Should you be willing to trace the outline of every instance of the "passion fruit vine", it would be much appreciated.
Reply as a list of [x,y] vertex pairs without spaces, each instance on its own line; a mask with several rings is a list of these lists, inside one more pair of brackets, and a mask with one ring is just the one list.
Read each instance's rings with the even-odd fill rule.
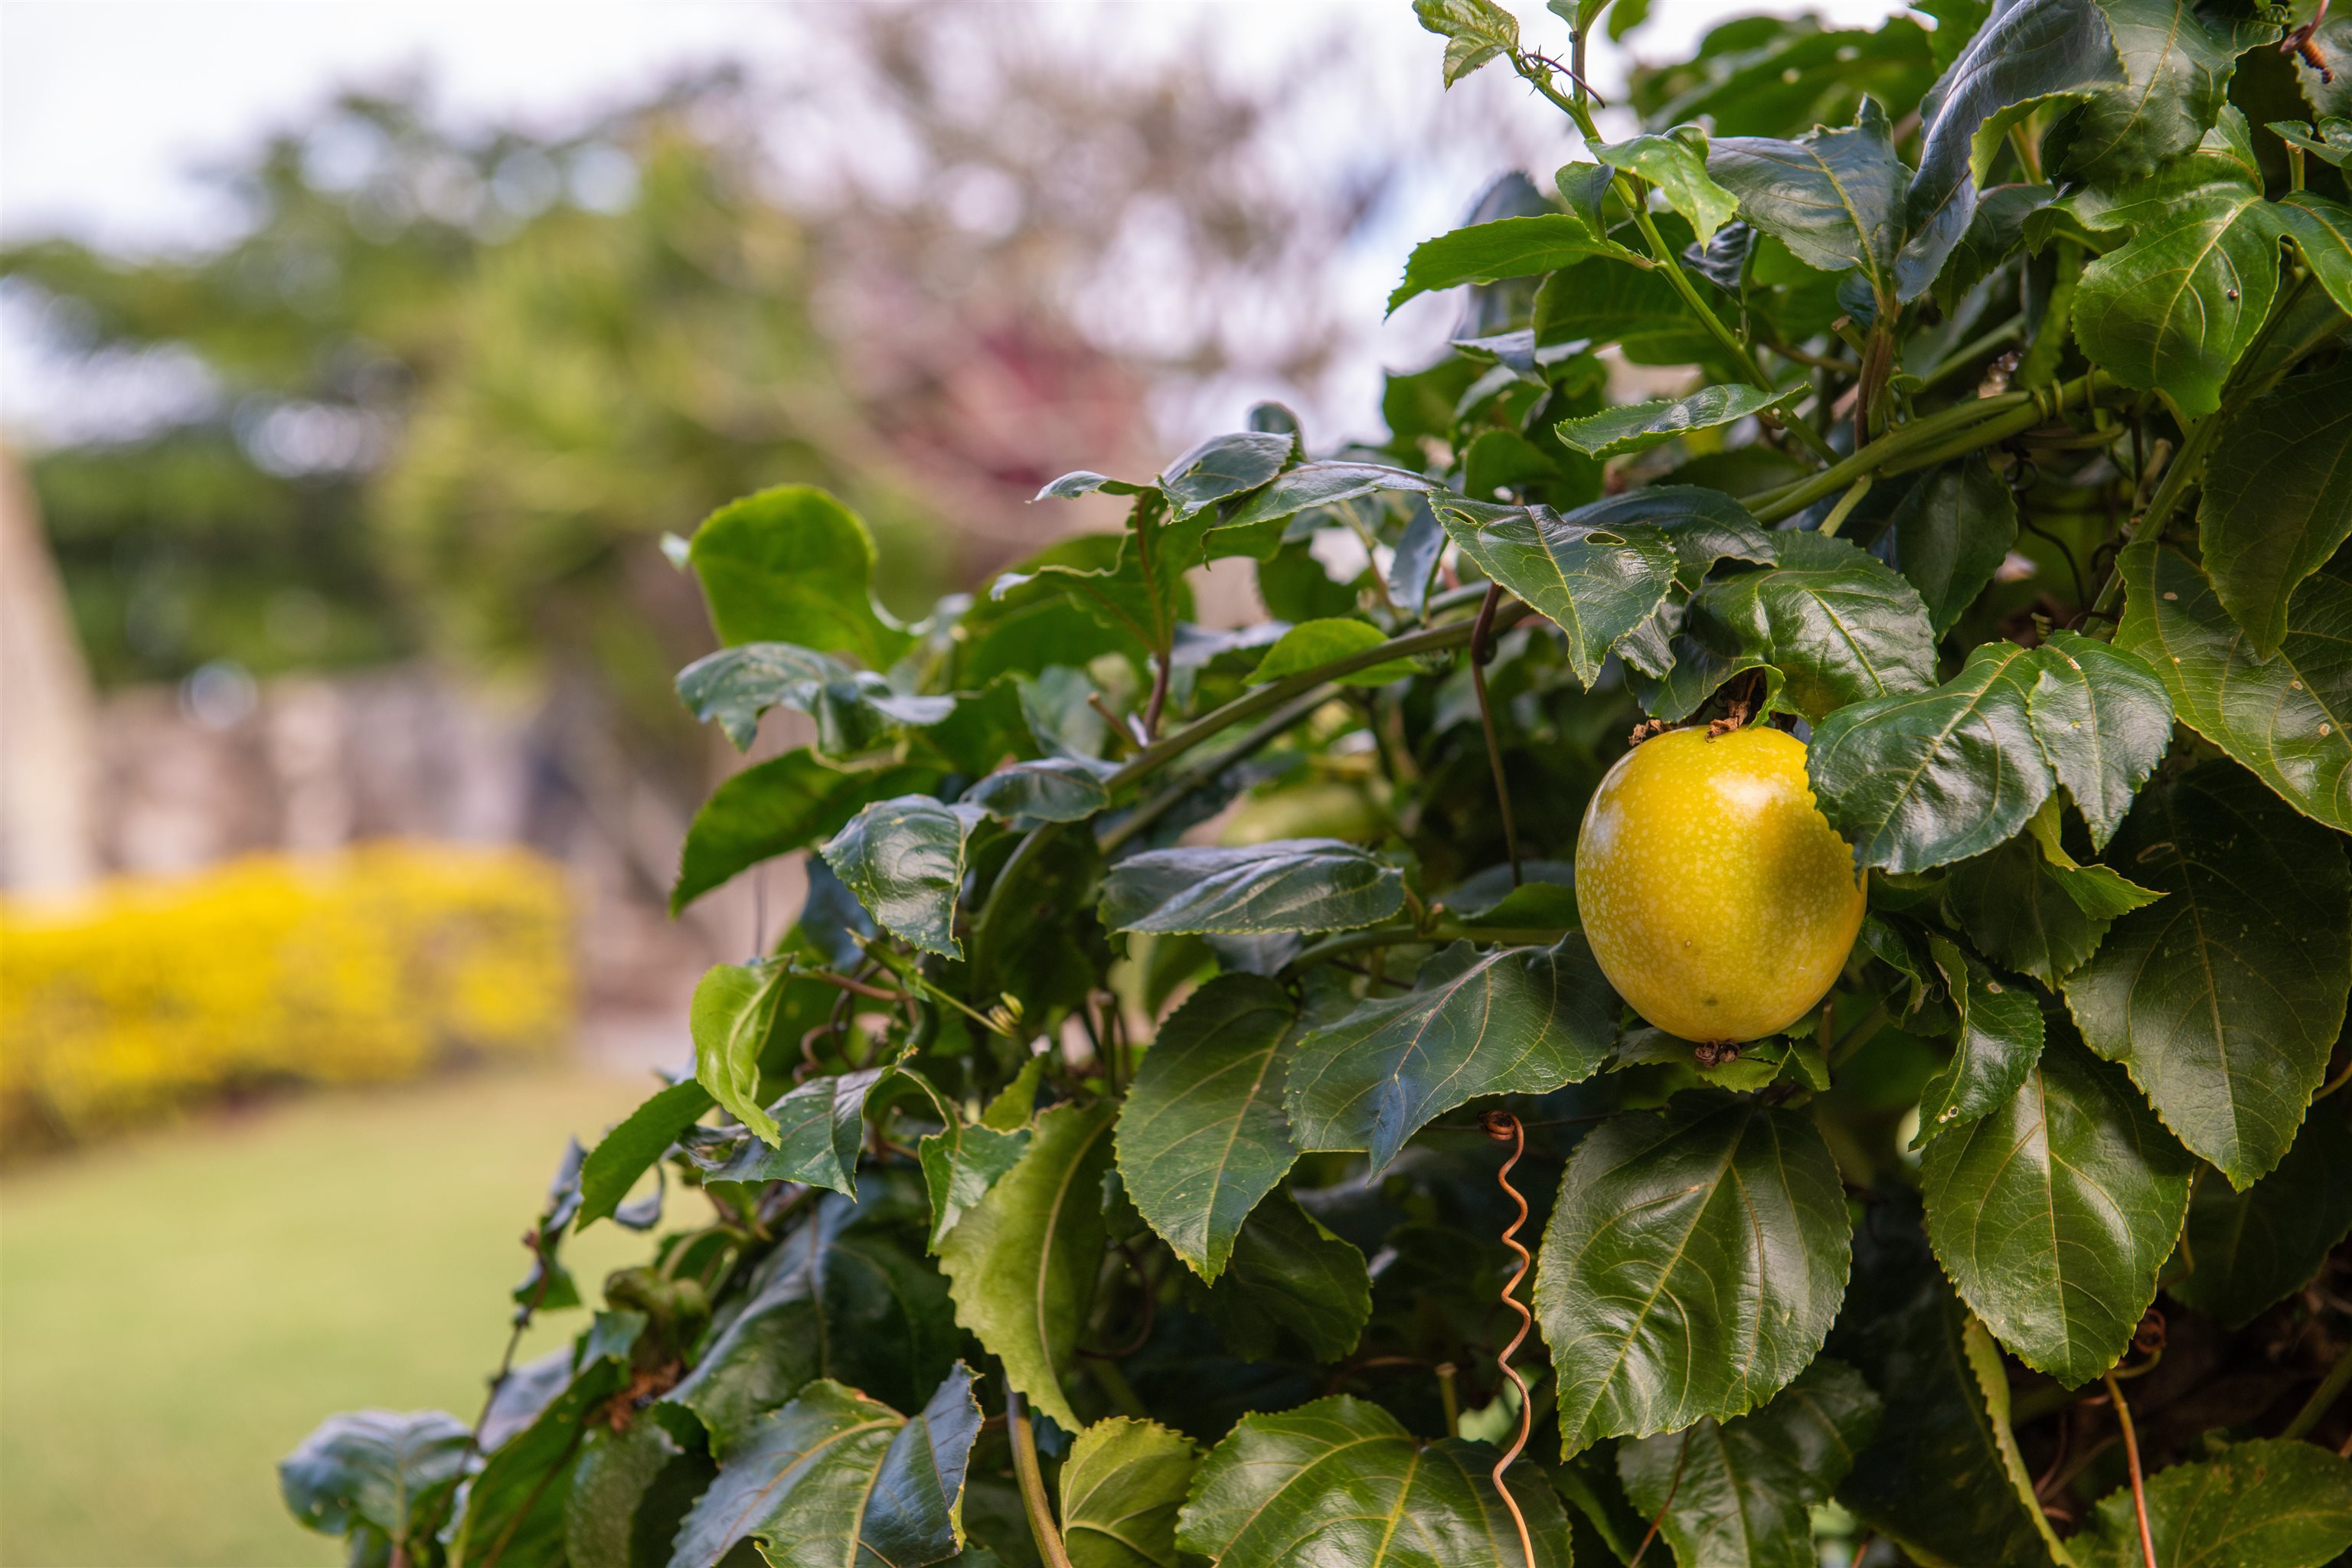
[[1817,809],[1806,773],[1804,743],[1787,732],[1761,725],[1715,736],[1701,728],[1669,731],[1637,745],[1612,767],[1591,798],[1576,849],[1576,887],[1585,934],[1604,973],[1622,996],[1651,1025],[1696,1042],[1751,1041],[1788,1027],[1818,1004],[1842,971],[1864,914],[1864,890],[1850,848]]

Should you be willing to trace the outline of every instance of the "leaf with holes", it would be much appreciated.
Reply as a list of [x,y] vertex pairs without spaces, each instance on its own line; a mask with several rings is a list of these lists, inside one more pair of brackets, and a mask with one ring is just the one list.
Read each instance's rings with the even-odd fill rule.
[[1440,500],[1436,508],[1451,539],[1481,571],[1554,622],[1567,634],[1570,663],[1580,681],[1590,689],[1611,648],[1658,610],[1674,581],[1679,560],[1672,539],[1656,527],[1637,521],[1598,526],[1540,506],[1508,507]]

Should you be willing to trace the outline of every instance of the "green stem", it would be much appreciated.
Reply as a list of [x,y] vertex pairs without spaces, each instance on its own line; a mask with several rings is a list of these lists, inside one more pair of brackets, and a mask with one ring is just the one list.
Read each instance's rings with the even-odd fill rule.
[[2074,297],[2084,262],[2083,247],[2075,241],[2061,239],[2057,247],[2055,277],[2044,312],[2028,351],[2017,372],[2016,384],[2030,390],[2048,384],[2053,378],[2068,336]]
[[2005,322],[1954,351],[1922,378],[1920,387],[1922,391],[1938,384],[1958,371],[1967,367],[1986,353],[2014,337],[2022,327],[2022,314],[2011,318]]
[[[1630,211],[1655,264],[1706,330],[1731,354],[1748,381],[1762,390],[1779,390],[1760,369],[1748,348],[1716,314],[1685,275],[1670,246],[1666,244],[1647,210],[1646,194],[1638,183],[1621,173],[1613,187]],[[1561,94],[1551,81],[1551,70],[1523,56],[1513,56],[1517,72],[1554,104],[1570,116],[1590,146],[1599,147],[1601,138],[1589,109],[1580,99]],[[1792,418],[1785,426],[1825,463],[1836,461],[1835,450],[1810,426]]]
[[1145,829],[1221,772],[1249,756],[1317,710],[1336,693],[1336,689],[1318,686],[1291,703],[1277,710],[1232,746],[1186,772],[1159,794],[1140,805],[1100,837],[1099,847],[1107,856]]
[[[1149,745],[1104,782],[1114,792],[1153,772],[1232,726],[1260,717],[1329,681],[1395,659],[1461,647],[1470,641],[1475,622],[1464,618],[1395,637],[1365,650],[1268,684],[1231,701]],[[1528,606],[1516,601],[1498,609],[1492,628],[1499,632],[1528,614]]]
[[2324,1418],[2352,1379],[2352,1349],[2339,1355],[2319,1385],[2279,1436],[2284,1439],[2302,1439]]
[[1122,1413],[1137,1419],[1150,1419],[1149,1412],[1116,1361],[1107,1358],[1088,1358],[1087,1366],[1088,1373]]
[[2016,392],[1969,401],[1892,429],[1863,450],[1806,478],[1758,498],[1749,510],[1759,521],[1771,522],[1794,515],[1822,498],[1846,489],[1864,474],[1897,473],[1935,463],[2009,437],[2041,422],[2045,417],[2069,406],[2086,406],[2114,384],[2104,373],[2095,371],[2039,394]]
[[1046,1495],[1033,1428],[1023,1395],[1008,1389],[1006,1398],[1008,1428],[1017,1480],[1032,1531],[1046,1568],[1073,1568]]
[[1816,531],[1823,536],[1834,536],[1871,489],[1875,477],[1866,472],[1851,486]]

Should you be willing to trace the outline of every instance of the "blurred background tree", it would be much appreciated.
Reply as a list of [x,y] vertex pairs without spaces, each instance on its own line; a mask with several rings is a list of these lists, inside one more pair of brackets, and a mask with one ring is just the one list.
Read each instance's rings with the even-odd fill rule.
[[[119,256],[55,238],[0,253],[10,291],[89,379],[126,388],[114,419],[31,452],[28,465],[85,647],[101,684],[173,679],[223,658],[260,675],[437,653],[472,669],[519,669],[690,799],[707,784],[668,681],[709,641],[691,585],[668,569],[658,542],[731,497],[782,481],[824,484],[862,510],[897,566],[878,592],[904,616],[1067,526],[1026,508],[1038,484],[1088,453],[1155,468],[1167,442],[1270,391],[1312,400],[1366,334],[1361,289],[1336,287],[1361,230],[1380,218],[1437,103],[1423,91],[1332,136],[1329,99],[1265,91],[1280,73],[1213,68],[1206,41],[1142,46],[1118,20],[925,5],[811,12],[803,53],[779,68],[712,70],[562,133],[454,122],[421,81],[340,97],[212,176],[236,191],[247,217],[240,237],[194,256]],[[1308,41],[1326,93],[1358,94],[1384,74],[1360,34]],[[1510,159],[1508,118],[1454,100],[1450,140],[1496,165]]]

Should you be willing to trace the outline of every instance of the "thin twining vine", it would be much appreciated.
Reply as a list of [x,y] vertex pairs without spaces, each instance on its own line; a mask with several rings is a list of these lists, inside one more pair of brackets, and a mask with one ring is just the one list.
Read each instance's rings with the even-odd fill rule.
[[1505,1480],[1505,1473],[1524,1451],[1531,1433],[1532,1411],[1528,1386],[1510,1361],[1532,1330],[1532,1315],[1516,1293],[1532,1264],[1531,1255],[1516,1237],[1529,1216],[1528,1205],[1509,1180],[1509,1173],[1525,1153],[1524,1129],[1518,1118],[1507,1110],[1495,1110],[1483,1113],[1479,1123],[1488,1137],[1511,1145],[1513,1151],[1496,1172],[1497,1184],[1517,1207],[1517,1215],[1501,1234],[1501,1241],[1517,1258],[1517,1266],[1501,1290],[1501,1299],[1521,1320],[1517,1332],[1496,1353],[1497,1368],[1520,1394],[1517,1435],[1498,1459],[1492,1471],[1493,1484],[1517,1526],[1526,1568],[1535,1568],[1528,1524]]

